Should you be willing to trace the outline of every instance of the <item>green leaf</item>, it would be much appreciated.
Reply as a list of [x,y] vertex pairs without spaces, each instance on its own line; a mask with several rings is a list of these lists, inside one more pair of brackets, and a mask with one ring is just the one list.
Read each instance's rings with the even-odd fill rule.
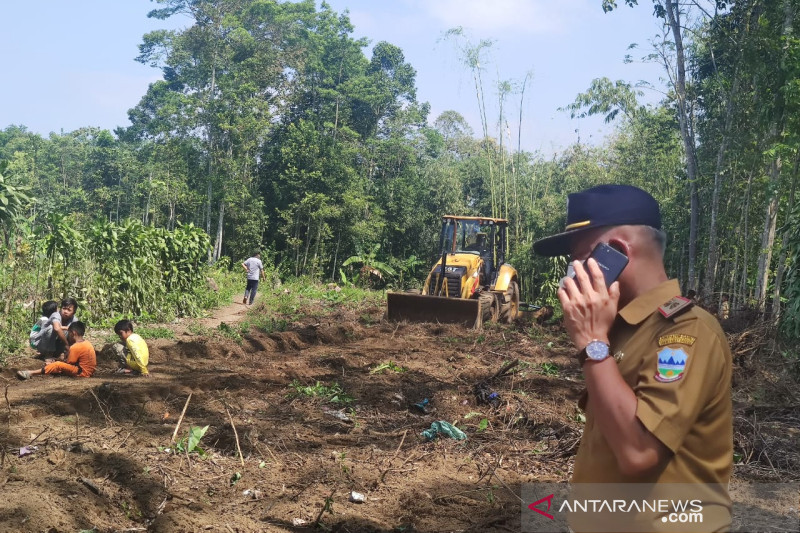
[[206,426],[201,428],[196,426],[191,427],[188,439],[187,450],[188,453],[195,451],[200,441],[205,434],[209,427],[207,424]]

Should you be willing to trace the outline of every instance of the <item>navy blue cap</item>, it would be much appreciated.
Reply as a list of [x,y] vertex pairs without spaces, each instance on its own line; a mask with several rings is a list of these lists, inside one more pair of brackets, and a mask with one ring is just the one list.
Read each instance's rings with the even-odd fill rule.
[[580,192],[568,195],[566,228],[564,232],[538,240],[533,245],[534,253],[545,256],[569,255],[572,238],[576,235],[600,227],[624,225],[645,225],[661,230],[661,218],[658,203],[650,194],[639,188],[628,185],[607,184],[593,187]]

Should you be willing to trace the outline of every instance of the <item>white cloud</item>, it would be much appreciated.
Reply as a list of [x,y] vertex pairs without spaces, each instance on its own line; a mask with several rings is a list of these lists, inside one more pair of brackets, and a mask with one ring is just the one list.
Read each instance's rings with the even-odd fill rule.
[[[458,26],[481,32],[489,32],[510,31],[525,34],[553,34],[565,32],[573,25],[577,16],[584,14],[592,5],[585,0],[409,0],[418,8],[425,11],[432,17],[440,21],[447,28]],[[600,10],[599,1],[595,8]]]

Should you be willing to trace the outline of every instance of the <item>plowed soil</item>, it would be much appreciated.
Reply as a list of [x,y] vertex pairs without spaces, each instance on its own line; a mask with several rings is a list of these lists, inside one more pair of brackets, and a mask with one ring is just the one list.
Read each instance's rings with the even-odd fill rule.
[[[488,325],[482,332],[438,324],[399,324],[383,321],[382,306],[355,309],[308,300],[310,312],[281,332],[267,333],[253,329],[239,343],[216,335],[193,335],[185,325],[176,325],[176,340],[149,340],[152,378],[133,378],[114,374],[115,363],[95,339],[99,362],[97,375],[88,379],[37,377],[21,383],[14,378],[14,369],[38,367],[37,360],[16,358],[2,372],[5,400],[0,400],[0,531],[60,532],[105,531],[193,532],[198,531],[427,531],[519,531],[521,482],[567,480],[583,422],[575,406],[583,384],[569,344],[559,329],[536,327],[523,320],[511,325]],[[171,439],[185,405],[186,411],[175,440],[185,439],[191,427],[209,427],[199,445],[206,454],[180,452]],[[511,372],[487,384],[499,397],[495,404],[480,404],[473,387],[514,359],[521,361]],[[465,442],[443,437],[427,442],[419,434],[440,419],[457,424],[467,435]],[[244,305],[236,304],[220,311],[208,326],[245,317]],[[303,385],[310,392],[337,385],[344,391],[334,397],[314,396],[297,391]],[[349,501],[352,491],[364,494],[363,504]],[[38,446],[32,454],[20,457],[19,449],[26,446]],[[250,313],[270,313],[257,303]],[[425,411],[413,406],[427,397]]]

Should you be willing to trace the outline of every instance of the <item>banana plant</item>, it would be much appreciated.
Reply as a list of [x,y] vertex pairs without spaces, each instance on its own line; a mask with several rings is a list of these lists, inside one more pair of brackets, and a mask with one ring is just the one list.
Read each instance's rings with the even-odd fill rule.
[[396,276],[396,271],[389,265],[377,259],[377,255],[380,249],[380,244],[376,244],[366,253],[360,252],[346,259],[342,264],[343,268],[353,264],[361,264],[360,275],[360,282],[370,284],[370,278],[377,278],[384,281],[387,275],[392,276]]

